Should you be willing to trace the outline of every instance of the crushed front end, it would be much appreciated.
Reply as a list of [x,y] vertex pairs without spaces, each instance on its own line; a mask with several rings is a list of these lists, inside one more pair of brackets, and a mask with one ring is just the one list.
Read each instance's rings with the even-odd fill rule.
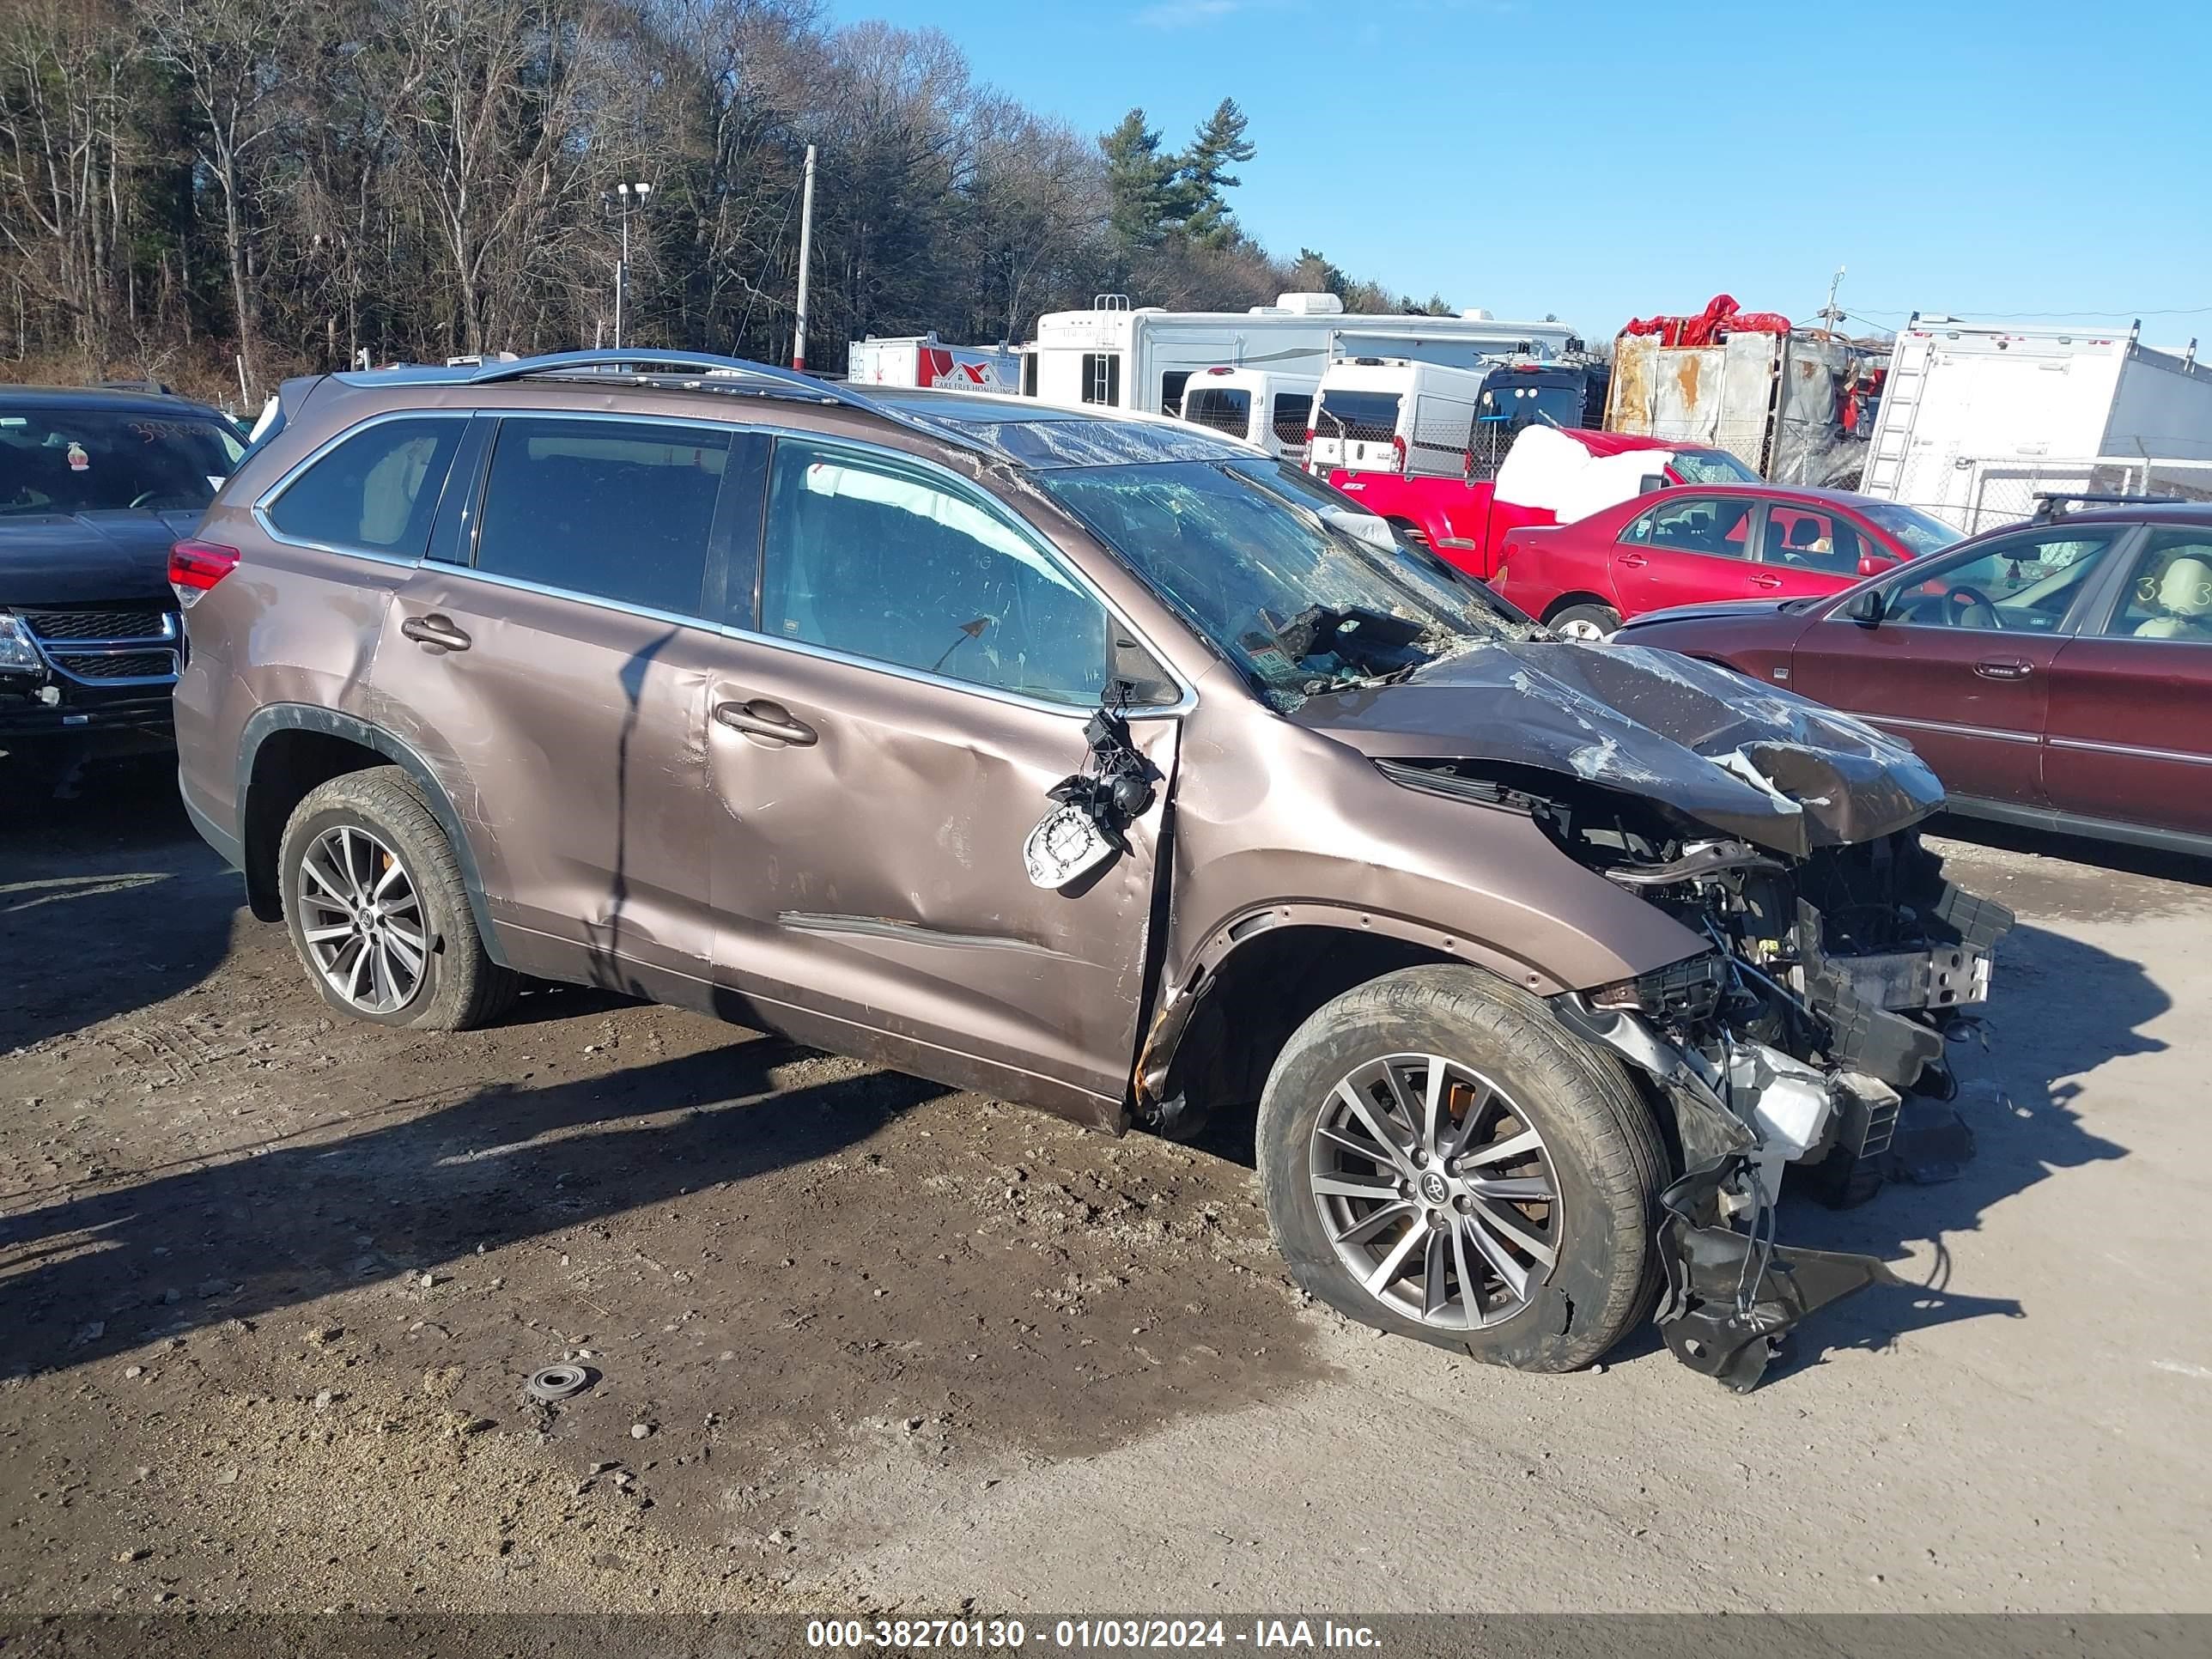
[[1685,1174],[1663,1193],[1660,1239],[1668,1287],[1656,1316],[1668,1346],[1684,1362],[1743,1391],[1756,1383],[1783,1334],[1808,1312],[1865,1284],[1893,1279],[1878,1260],[1778,1246],[1773,1212],[1785,1165],[1798,1164],[1818,1196],[1838,1206],[1870,1198],[1894,1156],[1901,1115],[1917,1109],[1938,1120],[1920,1132],[1939,1139],[1964,1133],[1942,1103],[1956,1091],[1945,1050],[1989,995],[1994,944],[2012,923],[2010,913],[1953,886],[1912,828],[1791,858],[1726,837],[1650,841],[1620,823],[1578,834],[1571,817],[1559,828],[1585,862],[1714,941],[1711,951],[1639,978],[1554,1000],[1563,1022],[1631,1060],[1666,1096],[1680,1140]]
[[1889,1272],[1877,1260],[1781,1248],[1774,1243],[1774,1203],[1788,1164],[1832,1204],[1870,1197],[1909,1132],[1911,1173],[1931,1177],[1965,1156],[1964,1125],[1942,1105],[1954,1090],[1945,1048],[1989,994],[1993,945],[2012,923],[2009,913],[1951,886],[1917,827],[1943,804],[1942,786],[1905,742],[1847,715],[1715,665],[1656,649],[1537,641],[1463,650],[1376,692],[1314,698],[1295,717],[1362,749],[1399,785],[1530,816],[1562,854],[1595,877],[1658,908],[1709,947],[1629,979],[1553,996],[1554,1014],[1585,1040],[1610,1048],[1647,1079],[1679,1142],[1680,1177],[1663,1193],[1660,1244],[1668,1285],[1658,1322],[1677,1357],[1742,1390],[1756,1382],[1782,1334],[1809,1311]]

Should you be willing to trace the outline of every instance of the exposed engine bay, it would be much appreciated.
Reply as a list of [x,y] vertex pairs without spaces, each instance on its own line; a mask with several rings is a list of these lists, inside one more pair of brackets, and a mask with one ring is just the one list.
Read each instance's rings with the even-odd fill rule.
[[2010,912],[1951,885],[1913,827],[1791,858],[1739,839],[1701,835],[1666,809],[1594,790],[1576,803],[1528,795],[1520,801],[1565,852],[1712,941],[1713,949],[1638,978],[1553,999],[1555,1012],[1572,1030],[1624,1056],[1665,1096],[1680,1139],[1684,1176],[1662,1195],[1662,1251],[1669,1285],[1657,1318],[1676,1357],[1741,1390],[1756,1384],[1783,1333],[1816,1307],[1891,1273],[1875,1258],[1785,1249],[1773,1243],[1774,1212],[1785,1166],[1797,1164],[1819,1198],[1839,1207],[1872,1196],[1890,1163],[1902,1111],[1918,1103],[1957,1122],[1941,1104],[1956,1093],[1946,1043],[1969,1034],[1990,990],[1994,945],[2013,922]]

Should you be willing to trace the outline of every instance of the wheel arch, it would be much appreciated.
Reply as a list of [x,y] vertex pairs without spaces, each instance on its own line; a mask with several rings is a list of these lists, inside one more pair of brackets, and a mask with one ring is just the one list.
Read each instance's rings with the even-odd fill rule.
[[283,914],[276,865],[283,828],[301,798],[330,778],[383,764],[396,764],[407,775],[453,849],[479,935],[495,963],[507,966],[494,928],[473,844],[449,795],[429,763],[404,738],[357,716],[307,704],[275,703],[263,706],[247,720],[241,735],[237,780],[241,860],[251,912],[261,921],[281,921]]
[[1216,926],[1181,981],[1163,998],[1150,1023],[1132,1082],[1135,1118],[1146,1127],[1174,1138],[1193,1133],[1218,1109],[1255,1102],[1277,1056],[1301,1024],[1324,1004],[1361,984],[1408,966],[1455,965],[1474,969],[1539,996],[1564,989],[1533,963],[1482,942],[1398,915],[1309,901],[1286,901],[1249,907]]
[[1577,589],[1563,593],[1553,599],[1545,609],[1539,620],[1548,625],[1553,618],[1570,608],[1583,605],[1598,605],[1611,610],[1619,610],[1616,603],[1611,597],[1599,592]]

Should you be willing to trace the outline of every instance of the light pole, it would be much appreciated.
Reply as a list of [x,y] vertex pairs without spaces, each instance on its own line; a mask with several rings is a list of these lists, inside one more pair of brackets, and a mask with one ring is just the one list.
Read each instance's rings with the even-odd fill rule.
[[611,198],[603,194],[603,200],[611,200],[617,210],[620,224],[620,254],[616,269],[613,345],[616,349],[623,349],[625,331],[627,290],[629,259],[629,217],[633,199],[641,212],[653,187],[649,182],[618,182]]

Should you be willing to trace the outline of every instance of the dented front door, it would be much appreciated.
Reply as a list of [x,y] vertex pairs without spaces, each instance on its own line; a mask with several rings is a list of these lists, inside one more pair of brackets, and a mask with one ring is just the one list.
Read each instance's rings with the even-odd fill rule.
[[[1023,842],[1050,805],[1045,792],[1085,763],[1084,709],[1048,710],[756,641],[732,641],[708,689],[712,887],[718,919],[715,980],[737,1002],[724,1012],[779,1027],[826,1047],[1097,1120],[1118,1115],[1134,1051],[1156,878],[1155,840],[1167,787],[1125,834],[1129,850],[1066,891],[1039,890],[1024,874]],[[1158,775],[1172,776],[1177,721],[1133,720],[1133,736]]]
[[1048,809],[1048,790],[1085,765],[1085,725],[1104,690],[1114,632],[1102,599],[1035,528],[969,482],[909,455],[830,441],[779,438],[773,459],[750,629],[732,635],[707,690],[716,982],[726,1013],[941,1080],[987,1090],[1097,1121],[1118,1121],[1135,1048],[1156,882],[1155,837],[1174,772],[1176,720],[1137,720],[1132,738],[1148,759],[1155,787],[1118,854],[1056,890],[1030,884],[1024,843]]

